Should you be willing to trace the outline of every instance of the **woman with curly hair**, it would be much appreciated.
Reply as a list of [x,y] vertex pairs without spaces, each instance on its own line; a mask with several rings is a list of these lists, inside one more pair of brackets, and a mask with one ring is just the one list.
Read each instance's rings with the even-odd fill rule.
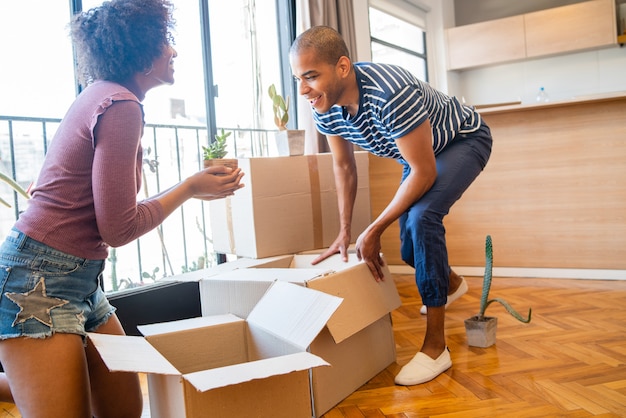
[[86,335],[91,332],[123,335],[124,331],[101,286],[102,274],[109,247],[123,246],[156,227],[177,208],[190,198],[209,200],[230,196],[241,187],[242,172],[223,167],[208,168],[192,175],[159,195],[137,202],[137,194],[141,186],[142,147],[140,143],[144,126],[142,102],[149,89],[174,82],[173,62],[177,54],[171,43],[170,30],[174,25],[172,4],[166,0],[112,0],[72,18],[70,28],[84,89],[67,112],[53,138],[27,208],[10,231],[0,250],[0,361],[6,373],[0,376],[0,400],[14,401],[23,417],[140,417],[142,412],[142,396],[138,375],[131,373],[109,372]]

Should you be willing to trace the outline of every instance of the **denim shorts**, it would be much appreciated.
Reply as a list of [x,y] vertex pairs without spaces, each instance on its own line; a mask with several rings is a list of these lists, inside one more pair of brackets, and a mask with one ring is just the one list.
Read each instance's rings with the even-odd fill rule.
[[0,249],[0,340],[24,336],[35,338],[42,338],[50,336],[54,333],[67,333],[78,334],[85,337],[87,332],[93,331],[108,320],[115,310],[109,303],[100,284],[104,264],[104,260],[90,260],[77,257],[61,252],[30,238],[13,227]]

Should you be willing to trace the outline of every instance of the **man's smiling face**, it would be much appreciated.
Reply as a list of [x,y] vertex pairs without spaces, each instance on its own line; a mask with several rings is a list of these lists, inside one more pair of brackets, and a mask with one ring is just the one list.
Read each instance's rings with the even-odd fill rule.
[[298,88],[299,94],[306,98],[314,109],[319,113],[327,113],[333,105],[341,105],[340,101],[344,90],[343,83],[343,79],[340,75],[337,64],[333,65],[322,61],[317,58],[314,50],[310,49],[307,49],[290,55],[290,61],[293,75],[299,85]]

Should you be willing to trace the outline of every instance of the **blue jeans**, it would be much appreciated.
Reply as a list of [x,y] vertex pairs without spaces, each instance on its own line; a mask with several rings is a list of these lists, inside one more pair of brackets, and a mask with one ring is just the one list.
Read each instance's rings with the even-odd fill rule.
[[20,337],[44,338],[57,332],[78,334],[85,337],[87,332],[93,331],[108,320],[115,310],[109,303],[100,285],[101,276],[104,268],[104,260],[89,260],[69,255],[30,238],[13,227],[0,249],[0,339]]
[[[491,153],[492,140],[489,128],[483,123],[478,131],[457,136],[452,143],[436,156],[437,178],[431,189],[410,207],[399,219],[401,239],[401,254],[403,261],[415,268],[415,279],[424,305],[436,307],[446,305],[450,272],[443,220],[444,216],[448,214],[450,209],[485,167]],[[402,181],[404,181],[410,172],[409,164],[404,164]]]

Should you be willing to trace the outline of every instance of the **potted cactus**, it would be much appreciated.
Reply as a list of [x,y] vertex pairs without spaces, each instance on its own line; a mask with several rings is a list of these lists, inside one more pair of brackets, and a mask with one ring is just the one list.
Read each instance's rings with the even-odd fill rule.
[[214,136],[215,140],[207,146],[202,146],[203,152],[203,164],[204,168],[216,165],[223,165],[235,169],[238,167],[238,159],[228,159],[224,158],[227,154],[227,140],[232,132],[226,132],[223,128]]
[[268,88],[268,93],[272,102],[272,108],[274,116],[274,122],[278,129],[276,136],[276,143],[279,156],[291,156],[304,154],[304,138],[305,140],[304,130],[291,130],[287,128],[289,117],[289,110],[290,100],[289,96],[284,97],[277,93],[275,85],[273,84]]
[[486,263],[483,284],[482,293],[480,301],[479,313],[465,320],[466,333],[468,340],[468,345],[475,347],[488,347],[495,344],[497,324],[497,318],[485,316],[485,312],[488,306],[492,303],[497,302],[503,305],[506,310],[515,318],[521,322],[525,323],[529,323],[531,319],[531,308],[529,308],[528,316],[526,319],[516,311],[504,300],[500,298],[489,299],[489,295],[492,278],[493,256],[492,240],[490,235],[486,236]]

